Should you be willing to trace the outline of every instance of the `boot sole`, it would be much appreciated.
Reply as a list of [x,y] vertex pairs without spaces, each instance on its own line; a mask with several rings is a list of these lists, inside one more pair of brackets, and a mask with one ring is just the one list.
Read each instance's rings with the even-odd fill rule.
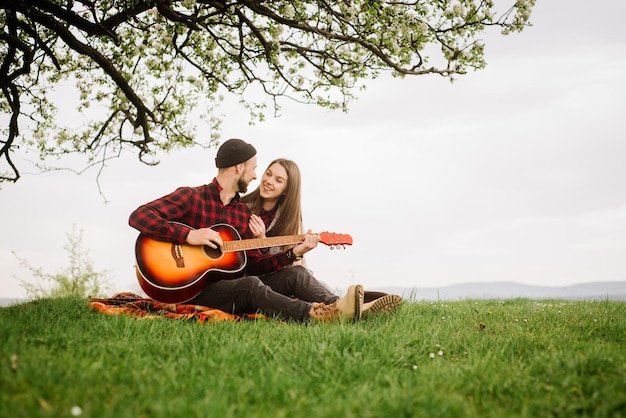
[[356,285],[355,288],[355,315],[354,320],[357,321],[361,319],[364,302],[364,289],[362,285]]
[[375,314],[386,312],[392,313],[397,311],[400,306],[403,302],[402,296],[394,295],[385,295],[371,302],[365,304],[361,312],[361,317],[366,317]]

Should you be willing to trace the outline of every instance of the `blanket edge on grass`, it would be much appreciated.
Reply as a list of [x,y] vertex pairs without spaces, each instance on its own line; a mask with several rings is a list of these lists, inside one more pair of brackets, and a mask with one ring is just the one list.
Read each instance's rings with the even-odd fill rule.
[[238,315],[230,314],[221,310],[200,305],[180,303],[162,303],[150,298],[144,298],[131,292],[120,292],[115,294],[110,298],[90,298],[88,302],[90,308],[97,312],[110,315],[128,315],[140,319],[168,318],[179,320],[195,321],[201,323],[212,323],[226,321],[241,321],[244,319],[253,319],[251,320],[266,318],[261,314],[250,314]]

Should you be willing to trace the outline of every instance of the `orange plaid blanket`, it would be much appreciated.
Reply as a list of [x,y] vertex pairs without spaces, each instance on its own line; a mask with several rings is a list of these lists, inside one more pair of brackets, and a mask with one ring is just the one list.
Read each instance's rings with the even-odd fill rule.
[[218,309],[211,308],[199,305],[187,304],[168,304],[159,302],[149,298],[143,298],[131,292],[123,292],[114,294],[111,298],[91,298],[88,303],[91,309],[95,311],[110,315],[123,314],[129,315],[138,318],[157,318],[162,317],[181,320],[194,320],[200,323],[209,323],[225,321],[240,321],[244,319],[256,319],[265,318],[260,314],[247,314],[242,316],[230,314]]

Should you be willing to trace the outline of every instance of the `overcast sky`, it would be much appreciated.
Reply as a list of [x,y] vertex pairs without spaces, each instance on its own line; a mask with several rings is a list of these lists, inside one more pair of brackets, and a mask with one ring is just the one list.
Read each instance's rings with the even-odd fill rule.
[[[558,286],[587,282],[626,280],[626,31],[623,21],[626,5],[622,0],[594,1],[538,1],[532,19],[534,26],[521,33],[503,37],[493,33],[486,37],[488,68],[461,77],[453,84],[436,75],[395,80],[385,76],[371,82],[346,114],[285,102],[282,117],[249,127],[245,112],[233,106],[227,108],[221,138],[240,137],[254,144],[259,153],[258,177],[273,158],[284,157],[295,160],[302,170],[305,226],[317,232],[328,231],[351,234],[355,245],[336,252],[321,245],[306,257],[318,277],[340,290],[357,281],[369,288],[388,286],[417,287],[436,287],[465,282],[511,281],[528,284]],[[5,184],[0,191],[2,228],[0,236],[0,262],[3,268],[0,297],[25,297],[25,292],[16,278],[30,279],[11,251],[52,275],[68,267],[67,236],[74,224],[84,231],[84,244],[97,271],[108,270],[112,291],[140,291],[134,276],[134,244],[137,234],[127,223],[129,213],[141,204],[168,193],[182,185],[194,186],[210,182],[216,173],[213,161],[216,150],[192,150],[163,155],[160,167],[143,167],[132,157],[109,163],[99,183],[109,203],[104,205],[91,170],[79,176],[65,172],[23,176],[16,184]]]

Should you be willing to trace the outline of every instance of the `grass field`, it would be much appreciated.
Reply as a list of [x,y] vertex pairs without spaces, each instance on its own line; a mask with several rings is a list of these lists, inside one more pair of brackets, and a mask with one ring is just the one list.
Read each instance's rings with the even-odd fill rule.
[[270,320],[202,324],[165,319],[139,320],[124,316],[109,316],[91,311],[83,299],[46,299],[0,308],[0,417],[306,417],[621,417],[626,416],[626,303],[604,301],[584,302],[517,300],[471,300],[451,302],[406,302],[396,315],[382,315],[355,323],[306,324],[286,323]]

